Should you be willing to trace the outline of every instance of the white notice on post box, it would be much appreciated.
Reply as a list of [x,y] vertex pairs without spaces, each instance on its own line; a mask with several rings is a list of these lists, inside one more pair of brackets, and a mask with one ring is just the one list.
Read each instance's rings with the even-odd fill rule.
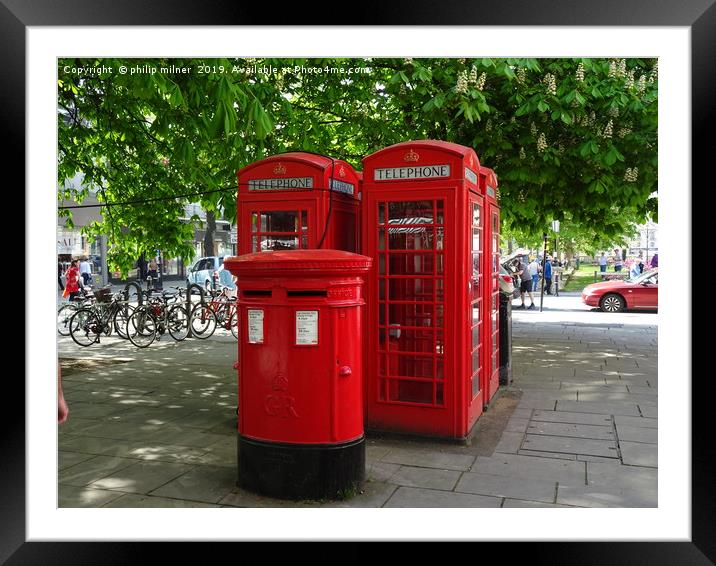
[[296,311],[296,345],[314,345],[318,344],[318,311]]
[[260,309],[256,310],[248,309],[248,342],[255,344],[263,344],[264,340],[264,311]]

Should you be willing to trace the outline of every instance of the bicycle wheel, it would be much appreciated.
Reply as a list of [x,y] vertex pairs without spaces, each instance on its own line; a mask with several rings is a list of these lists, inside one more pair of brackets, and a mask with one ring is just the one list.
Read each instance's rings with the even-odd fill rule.
[[59,334],[63,336],[69,336],[70,332],[69,321],[72,316],[79,308],[78,306],[72,303],[64,303],[58,308],[57,317],[57,329]]
[[216,317],[213,311],[206,305],[200,303],[196,305],[192,311],[189,322],[194,337],[201,339],[206,339],[213,335],[217,325]]
[[189,323],[186,309],[180,305],[173,305],[170,309],[167,315],[167,321],[169,333],[175,340],[179,341],[183,340],[187,337],[189,329]]
[[89,346],[99,341],[100,335],[102,331],[102,325],[100,319],[91,309],[81,308],[76,311],[69,320],[69,324],[70,334],[74,342],[83,347]]
[[124,304],[119,307],[114,316],[114,327],[118,336],[124,339],[128,339],[127,327],[129,320],[135,309],[134,305]]
[[231,331],[234,337],[234,338],[238,339],[238,311],[234,310],[231,316],[230,323]]
[[129,319],[127,326],[127,332],[129,340],[136,346],[140,348],[146,348],[155,340],[157,331],[157,321],[153,314],[146,307],[138,307],[132,314]]

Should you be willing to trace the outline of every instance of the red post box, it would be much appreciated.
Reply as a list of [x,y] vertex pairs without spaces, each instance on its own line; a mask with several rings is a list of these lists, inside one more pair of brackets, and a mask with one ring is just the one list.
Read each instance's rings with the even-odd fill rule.
[[352,252],[358,251],[360,223],[361,187],[360,179],[356,172],[347,162],[320,155],[303,152],[290,152],[272,156],[253,163],[238,171],[238,205],[237,216],[239,228],[238,249],[241,254],[270,250],[301,249],[334,249]]
[[486,397],[485,349],[489,347],[489,325],[486,321],[485,301],[491,299],[486,289],[485,268],[486,203],[479,186],[480,162],[473,149],[451,143],[438,141],[413,141],[390,146],[363,159],[363,190],[362,251],[377,263],[367,283],[366,406],[366,428],[466,440],[472,427],[482,412]]
[[239,451],[239,484],[244,488],[267,495],[285,498],[335,498],[363,481],[365,470],[365,450],[363,408],[363,378],[362,319],[364,276],[373,261],[365,256],[334,250],[293,250],[249,254],[225,259],[224,266],[238,277],[239,299],[238,447]]
[[500,261],[499,257],[500,239],[500,210],[497,198],[497,177],[492,169],[482,166],[479,173],[480,181],[480,191],[484,195],[486,218],[485,232],[486,252],[484,256],[484,277],[486,294],[484,320],[489,322],[489,329],[486,333],[487,345],[484,350],[485,358],[484,362],[485,368],[484,401],[487,405],[499,388],[500,347],[499,332],[499,277]]

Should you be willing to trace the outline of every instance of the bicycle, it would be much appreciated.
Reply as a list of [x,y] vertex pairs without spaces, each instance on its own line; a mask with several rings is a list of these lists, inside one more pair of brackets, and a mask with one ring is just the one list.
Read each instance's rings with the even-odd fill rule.
[[105,289],[95,293],[96,302],[88,306],[81,307],[70,317],[68,325],[70,334],[74,342],[81,346],[86,347],[99,342],[102,334],[110,336],[113,329],[120,338],[128,339],[127,324],[135,308],[123,301],[123,295],[119,293],[112,295],[109,289]]
[[163,292],[161,297],[148,297],[147,302],[134,310],[128,322],[128,336],[130,341],[139,348],[146,348],[156,340],[160,340],[162,335],[168,331],[172,338],[178,341],[184,340],[188,334],[189,322],[186,308],[178,302],[183,299],[182,289],[178,288],[179,292],[175,294]]
[[231,331],[234,338],[238,339],[238,315],[236,297],[228,296],[229,287],[223,286],[220,292],[216,294],[212,293],[212,299],[207,303],[198,303],[192,310],[189,322],[194,336],[200,339],[206,339],[213,335],[218,326]]
[[72,301],[64,302],[59,304],[57,312],[57,330],[60,335],[69,337],[70,333],[69,321],[73,314],[81,308],[94,304],[95,300],[94,293],[81,287],[80,295]]

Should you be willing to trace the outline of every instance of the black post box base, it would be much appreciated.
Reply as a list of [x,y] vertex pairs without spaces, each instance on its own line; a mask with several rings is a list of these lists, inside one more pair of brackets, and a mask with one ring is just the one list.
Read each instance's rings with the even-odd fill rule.
[[266,496],[284,499],[347,499],[358,492],[365,477],[365,437],[346,443],[331,445],[303,445],[265,442],[238,436],[238,485],[242,488]]

